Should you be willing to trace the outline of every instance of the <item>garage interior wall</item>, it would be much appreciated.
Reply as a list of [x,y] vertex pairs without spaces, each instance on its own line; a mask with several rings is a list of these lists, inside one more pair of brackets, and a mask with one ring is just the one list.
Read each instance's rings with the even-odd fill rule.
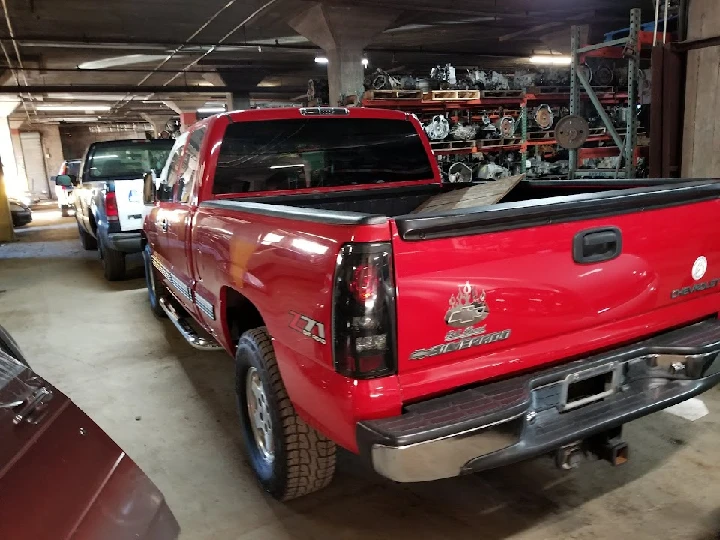
[[26,177],[28,182],[28,187],[34,197],[42,199],[50,198],[48,182],[48,175],[45,164],[45,160],[41,134],[36,131],[20,132],[20,138]]
[[104,133],[94,133],[90,132],[89,128],[84,126],[73,126],[71,127],[61,127],[60,132],[63,153],[66,159],[78,159],[82,158],[90,145],[95,142],[114,140],[139,139],[146,139],[146,132],[123,131]]
[[[683,143],[682,177],[704,178],[720,176],[720,121],[715,113],[720,108],[720,47],[715,46],[691,51],[688,54],[685,105],[685,119]],[[720,0],[690,0],[688,19],[688,40],[715,37],[720,35]]]

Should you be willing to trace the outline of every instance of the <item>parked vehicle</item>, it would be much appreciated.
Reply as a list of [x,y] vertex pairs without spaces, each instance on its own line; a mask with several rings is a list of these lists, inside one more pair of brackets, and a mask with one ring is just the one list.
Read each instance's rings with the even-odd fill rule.
[[24,226],[32,222],[32,212],[29,206],[17,199],[12,198],[8,198],[11,215],[14,227]]
[[379,473],[398,482],[430,481],[509,464],[539,455],[552,454],[561,468],[571,468],[586,451],[618,465],[629,457],[620,433],[624,424],[707,391],[720,381],[720,243],[713,235],[720,225],[720,182],[656,180],[521,182],[499,204],[425,213],[416,209],[440,193],[460,199],[462,185],[443,184],[428,142],[415,116],[384,110],[312,108],[244,111],[215,116],[191,127],[186,145],[171,154],[167,184],[156,192],[157,203],[145,220],[145,256],[150,305],[158,315],[166,314],[190,343],[200,349],[222,348],[236,358],[236,385],[242,432],[252,467],[263,486],[275,497],[288,500],[327,486],[334,473],[336,444],[359,454]]
[[99,249],[105,276],[108,280],[119,280],[125,278],[125,255],[142,251],[141,238],[144,206],[143,202],[144,174],[152,170],[157,176],[165,164],[173,144],[173,140],[122,140],[96,143],[91,145],[83,162],[80,173],[80,184],[74,191],[77,224],[82,245],[87,250]]
[[179,527],[161,492],[128,456],[86,415],[65,395],[34,372],[10,335],[0,325],[0,492],[5,495],[0,506],[0,538],[16,540],[93,540],[97,539],[136,540],[172,540],[179,536]]
[[51,178],[51,182],[55,184],[55,197],[63,217],[69,217],[71,211],[74,207],[74,188],[78,181],[79,174],[82,160],[65,160],[62,165],[56,177]]

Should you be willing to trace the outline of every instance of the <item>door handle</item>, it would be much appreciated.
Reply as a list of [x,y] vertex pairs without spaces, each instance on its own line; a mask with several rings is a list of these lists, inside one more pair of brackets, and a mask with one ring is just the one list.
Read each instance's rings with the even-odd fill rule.
[[575,262],[581,264],[590,264],[608,261],[616,258],[622,253],[622,232],[616,227],[607,227],[604,228],[582,231],[576,234],[573,243],[573,257]]
[[166,233],[168,230],[168,225],[169,227],[168,221],[167,219],[163,219],[161,222],[161,227],[162,231]]

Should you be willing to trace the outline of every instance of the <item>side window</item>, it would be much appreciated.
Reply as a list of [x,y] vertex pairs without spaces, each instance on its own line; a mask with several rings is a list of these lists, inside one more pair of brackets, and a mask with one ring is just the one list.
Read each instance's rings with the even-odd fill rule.
[[183,203],[189,203],[193,192],[194,187],[198,179],[200,156],[200,151],[204,137],[206,133],[206,127],[201,127],[192,132],[189,139],[183,159],[183,166],[179,168],[182,172],[179,178],[175,201]]
[[183,154],[184,144],[176,144],[169,159],[167,178],[166,182],[161,178],[161,183],[158,195],[159,200],[164,201],[171,201],[174,186],[177,182],[179,175],[179,165]]

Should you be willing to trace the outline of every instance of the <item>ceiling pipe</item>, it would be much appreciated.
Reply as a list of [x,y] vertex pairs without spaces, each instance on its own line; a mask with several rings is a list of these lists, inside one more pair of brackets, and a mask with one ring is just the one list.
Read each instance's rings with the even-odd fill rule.
[[[233,5],[237,0],[230,0],[214,14],[190,36],[185,41],[177,47],[161,62],[140,81],[136,86],[140,86],[149,80],[156,72],[164,66],[192,40],[211,24],[219,15]],[[113,105],[113,110],[117,108],[130,96],[126,95],[125,97]]]
[[[6,0],[2,0],[2,4],[6,23],[11,38],[14,37],[14,32],[7,7]],[[23,68],[22,59],[17,42],[13,40],[13,45],[16,55],[18,67]],[[9,65],[12,65],[7,50],[3,43],[2,48],[3,52],[7,60]],[[29,121],[30,117],[25,100],[22,100],[23,108]],[[28,79],[23,71],[22,75],[25,85],[28,86]],[[15,71],[14,76],[18,85],[19,85],[19,80]],[[35,109],[34,113],[37,117],[37,112]]]
[[[63,85],[33,85],[25,86],[21,85],[13,86],[0,86],[0,94],[54,93],[68,92],[69,93],[119,93],[126,92],[135,94],[170,93],[196,93],[212,95],[221,94],[226,94],[231,91],[229,87],[225,86],[220,87],[198,86],[148,86],[138,87],[134,85],[99,85],[95,84],[87,85],[78,85],[67,84]],[[223,95],[218,97],[222,98],[227,97]]]
[[[220,45],[241,28],[247,24],[258,15],[277,1],[278,0],[269,0],[254,11],[239,24],[237,25],[218,41],[218,45]],[[203,59],[215,51],[216,47],[211,47],[208,51],[192,62],[163,84],[163,86],[167,86],[184,73]]]

